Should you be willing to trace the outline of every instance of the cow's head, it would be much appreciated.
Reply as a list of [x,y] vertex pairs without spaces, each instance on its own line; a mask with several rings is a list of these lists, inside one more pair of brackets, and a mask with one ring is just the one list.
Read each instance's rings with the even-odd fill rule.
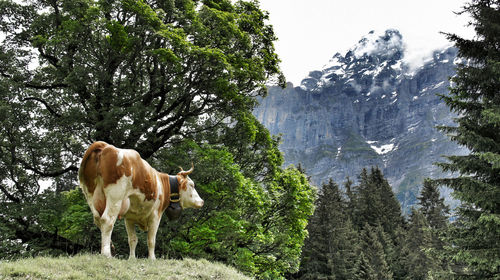
[[204,202],[200,197],[196,191],[194,182],[190,179],[188,175],[192,173],[194,169],[193,163],[191,169],[184,171],[181,167],[181,171],[177,174],[179,182],[179,190],[180,204],[181,208],[194,208],[198,209],[203,206]]

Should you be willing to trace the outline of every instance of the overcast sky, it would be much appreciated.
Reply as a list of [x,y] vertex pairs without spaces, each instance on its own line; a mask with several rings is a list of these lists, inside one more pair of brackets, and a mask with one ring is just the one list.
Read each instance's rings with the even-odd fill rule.
[[458,0],[316,0],[260,0],[261,8],[270,12],[270,22],[273,26],[278,39],[275,43],[276,48],[282,62],[281,67],[288,81],[292,81],[296,86],[312,70],[320,70],[336,52],[344,53],[372,30],[383,31],[390,28],[399,29],[407,46],[407,57],[421,57],[429,54],[434,50],[451,44],[440,32],[455,33],[467,38],[473,37],[473,29],[466,24],[471,20],[468,15],[457,15],[453,12],[461,11],[461,7],[469,1]]

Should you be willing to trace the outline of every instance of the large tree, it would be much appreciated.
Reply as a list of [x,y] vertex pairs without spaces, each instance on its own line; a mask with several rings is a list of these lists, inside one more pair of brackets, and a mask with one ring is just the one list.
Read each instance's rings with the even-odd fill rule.
[[451,135],[452,139],[470,150],[470,154],[463,156],[448,156],[448,162],[440,164],[445,171],[457,172],[458,177],[440,180],[440,182],[452,188],[454,196],[462,201],[458,210],[459,218],[454,227],[452,239],[453,256],[455,260],[466,265],[465,269],[456,272],[457,275],[472,279],[499,279],[500,273],[500,107],[500,1],[486,0],[473,0],[464,7],[464,13],[470,14],[472,18],[471,24],[477,35],[472,39],[467,39],[448,33],[448,38],[456,44],[462,62],[457,69],[457,75],[451,79],[453,83],[450,94],[442,97],[448,106],[457,113],[456,126],[441,128]]
[[[1,203],[0,236],[26,244],[37,244],[41,239],[61,240],[61,227],[42,226],[58,219],[60,207],[50,202],[51,192],[42,197],[39,192],[50,183],[57,194],[75,187],[78,164],[84,150],[92,141],[103,140],[119,147],[135,149],[162,171],[174,171],[172,165],[166,170],[167,154],[174,155],[187,138],[229,152],[248,184],[260,184],[263,193],[274,196],[267,201],[279,211],[273,214],[286,212],[287,221],[261,215],[259,223],[266,218],[273,219],[267,226],[267,231],[276,231],[278,227],[297,220],[305,228],[305,220],[284,202],[293,200],[298,187],[310,186],[290,183],[294,171],[281,171],[282,157],[277,148],[278,141],[251,115],[258,96],[265,96],[265,84],[272,82],[284,84],[273,42],[276,38],[270,25],[266,23],[269,15],[260,9],[257,1],[202,0],[122,0],[99,1],[77,0],[35,0],[21,1],[0,0],[0,199]],[[290,237],[300,241],[304,230],[298,225],[288,237],[282,234],[268,250],[261,249],[264,255],[288,242],[288,247],[273,264],[283,263],[276,273],[295,268],[296,264],[286,268],[284,263],[300,252],[301,242],[291,242]],[[77,236],[76,232],[64,235],[70,238]],[[59,249],[68,248],[69,244],[61,244]],[[213,175],[202,180],[214,180]],[[39,208],[48,210],[41,214]],[[189,164],[190,158],[181,163]],[[70,201],[78,199],[70,195]],[[67,220],[81,216],[77,214]]]
[[[274,78],[282,79],[273,45],[275,38],[272,27],[266,24],[267,14],[259,9],[258,2],[204,1],[180,0],[148,1],[139,0],[105,1],[72,0],[54,1],[31,1],[19,2],[2,0],[0,4],[0,29],[6,36],[0,46],[0,85],[2,89],[2,107],[2,149],[9,177],[16,177],[16,167],[31,170],[29,176],[58,176],[77,169],[77,163],[86,144],[96,140],[103,140],[120,147],[134,148],[147,158],[176,139],[193,137],[204,131],[221,131],[226,127],[240,122],[252,127],[255,121],[249,116],[256,103],[256,96],[265,94],[265,83]],[[24,194],[9,190],[2,177],[3,194],[12,200]]]

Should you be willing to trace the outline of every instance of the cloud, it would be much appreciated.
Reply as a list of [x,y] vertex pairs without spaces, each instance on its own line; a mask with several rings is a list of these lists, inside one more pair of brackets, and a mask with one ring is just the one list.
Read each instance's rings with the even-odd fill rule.
[[405,49],[403,58],[403,62],[408,68],[408,72],[414,72],[430,61],[433,60],[433,56],[435,52],[439,50],[443,50],[453,46],[454,44],[450,43],[440,46],[441,47],[425,48],[417,47],[405,44]]
[[393,29],[389,29],[382,32],[378,31],[372,31],[367,35],[363,37],[353,49],[354,55],[359,58],[366,54],[367,55],[374,55],[392,56],[395,52],[403,50],[403,43],[402,36],[399,31]]

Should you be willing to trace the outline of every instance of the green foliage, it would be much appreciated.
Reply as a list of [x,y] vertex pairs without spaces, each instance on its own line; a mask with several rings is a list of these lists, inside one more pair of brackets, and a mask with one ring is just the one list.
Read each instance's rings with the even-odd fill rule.
[[76,188],[62,194],[63,207],[64,211],[60,222],[61,226],[60,235],[79,244],[81,244],[88,250],[97,252],[100,247],[99,241],[100,235],[99,229],[94,225],[92,213],[89,211],[89,207],[80,188]]
[[407,279],[427,279],[428,272],[433,268],[434,263],[425,252],[426,248],[432,248],[432,236],[427,221],[421,211],[413,209],[410,218],[410,225],[408,230],[407,241],[408,254],[407,263],[409,269]]
[[402,217],[400,206],[395,198],[391,187],[378,168],[371,168],[370,173],[364,168],[359,177],[359,182],[356,186],[348,177],[342,190],[332,181],[322,186],[316,205],[316,209],[308,225],[309,236],[305,243],[299,272],[291,275],[290,279],[449,279],[450,263],[443,254],[444,248],[452,243],[447,243],[446,234],[448,226],[448,209],[440,195],[436,184],[426,179],[419,199],[420,209],[412,209],[408,222]]
[[165,150],[157,159],[166,166],[187,165],[186,159],[194,159],[196,168],[192,176],[197,185],[197,189],[205,201],[205,207],[196,211],[185,211],[178,221],[161,223],[157,239],[160,253],[174,257],[182,257],[186,256],[216,260],[231,264],[249,275],[256,275],[260,278],[277,279],[284,273],[297,271],[302,244],[306,236],[305,228],[313,207],[314,192],[303,174],[293,168],[277,171],[274,179],[269,182],[259,182],[244,176],[242,170],[233,160],[233,155],[223,148],[215,148],[208,145],[200,146],[190,141],[183,143],[178,149]]
[[[248,123],[247,119],[256,103],[256,97],[265,95],[265,83],[273,79],[283,85],[283,77],[278,67],[279,60],[274,52],[273,42],[276,38],[271,27],[265,23],[268,15],[259,9],[258,2],[201,2],[191,0],[158,2],[138,0],[95,2],[72,0],[49,2],[36,0],[22,5],[13,1],[2,1],[0,7],[3,16],[0,22],[0,30],[7,35],[0,48],[0,79],[2,110],[2,125],[5,129],[1,146],[5,156],[2,160],[10,168],[2,180],[2,185],[10,177],[27,176],[31,185],[40,177],[57,177],[69,172],[75,172],[84,147],[94,140],[102,140],[120,147],[133,148],[139,151],[143,157],[149,158],[159,150],[181,138],[204,138],[204,134],[221,133],[239,123]],[[17,174],[17,167],[32,170],[33,174]],[[4,186],[3,194],[12,200],[15,195]],[[250,142],[272,141],[269,139],[255,139],[251,137]],[[72,188],[67,184],[65,190]]]
[[[256,276],[262,279],[277,279],[298,269],[302,245],[307,234],[306,227],[310,215],[312,215],[315,192],[302,173],[293,168],[277,171],[274,178],[262,183],[245,176],[239,165],[234,162],[233,156],[226,148],[213,146],[206,144],[201,146],[192,141],[184,141],[173,149],[163,150],[154,158],[153,165],[172,174],[176,173],[176,166],[188,166],[191,159],[195,164],[195,171],[191,176],[201,197],[206,201],[204,207],[198,210],[185,210],[178,221],[162,220],[157,236],[157,254],[174,258],[202,258],[223,262],[234,266],[246,274]],[[80,190],[76,189],[62,194],[63,211],[59,234],[83,246],[85,250],[98,251],[100,244],[100,233],[93,223],[93,219],[86,202]],[[128,253],[128,245],[123,223],[117,221],[113,233],[113,242],[116,255],[126,257]],[[146,237],[140,230],[137,256],[146,256]]]
[[459,56],[465,61],[457,69],[457,75],[451,79],[454,83],[449,95],[442,97],[448,106],[460,116],[456,120],[457,126],[440,128],[450,135],[452,140],[469,148],[471,154],[463,156],[448,156],[448,162],[439,164],[444,170],[458,173],[458,177],[438,180],[437,182],[446,185],[454,190],[453,195],[463,203],[458,210],[459,218],[452,228],[450,240],[449,255],[456,263],[453,273],[456,277],[472,279],[497,279],[500,275],[500,241],[498,237],[500,232],[500,179],[498,175],[498,161],[500,153],[500,116],[499,112],[500,97],[498,90],[500,83],[500,53],[497,48],[500,32],[498,28],[500,11],[498,1],[473,0],[464,7],[464,12],[472,16],[471,25],[476,32],[475,38],[470,40],[451,34],[447,34],[449,39],[454,42],[459,50]]
[[367,265],[371,267],[375,272],[375,279],[393,279],[393,274],[389,266],[387,259],[389,257],[384,251],[389,244],[388,238],[384,232],[381,226],[373,227],[366,223],[360,233],[361,249],[366,257]]
[[346,211],[346,202],[337,184],[330,180],[328,184],[324,184],[321,189],[317,202],[315,213],[310,222],[308,228],[310,234],[305,245],[302,257],[301,270],[296,276],[302,279],[328,279],[334,277],[342,279],[350,279],[346,277],[353,274],[354,270],[353,264],[356,259],[355,254],[356,254],[357,234],[354,230],[352,225],[351,220]]
[[353,217],[354,224],[359,228],[363,228],[366,223],[372,226],[382,225],[386,233],[390,234],[392,239],[396,238],[398,228],[403,226],[403,220],[401,212],[401,207],[394,194],[391,187],[383,176],[379,168],[372,168],[370,174],[364,168],[360,175],[360,184],[355,189],[357,196],[354,202],[356,205],[356,211]]

